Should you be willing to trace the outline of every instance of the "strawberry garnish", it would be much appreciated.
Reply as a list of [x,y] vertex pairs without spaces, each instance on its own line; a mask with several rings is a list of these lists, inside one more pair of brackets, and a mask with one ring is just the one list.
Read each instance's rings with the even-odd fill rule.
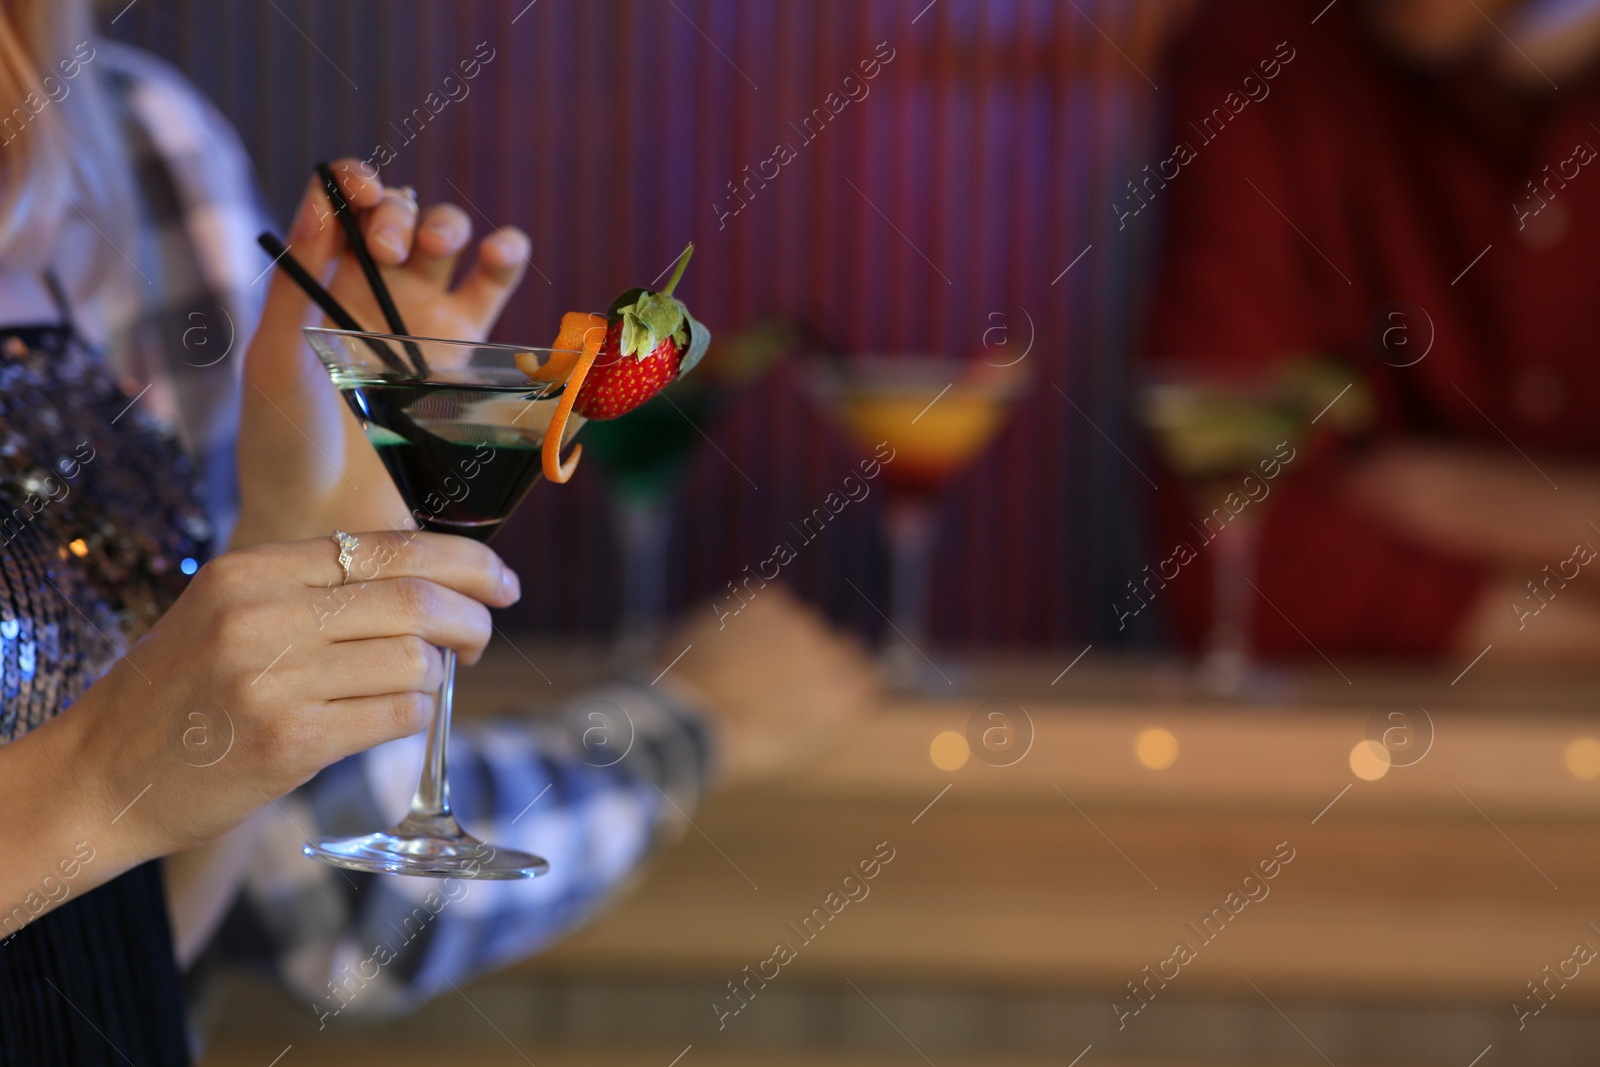
[[564,315],[558,337],[543,362],[532,353],[518,354],[517,364],[530,379],[549,389],[561,384],[563,390],[542,442],[542,470],[548,481],[567,482],[576,468],[583,447],[577,444],[565,460],[560,456],[568,422],[574,412],[587,419],[614,419],[638,407],[675,379],[689,372],[704,357],[711,335],[672,294],[694,250],[691,243],[680,258],[666,288],[657,294],[640,288],[627,291],[614,302],[607,316],[573,312]]
[[623,358],[621,337],[624,327],[620,320],[609,325],[595,366],[577,395],[576,410],[586,418],[601,420],[618,418],[645,402],[677,377],[681,366],[681,357],[677,343],[670,337],[661,340],[649,354],[640,358]]
[[640,288],[627,291],[614,302],[608,316],[608,328],[597,359],[577,392],[574,408],[580,415],[597,420],[616,419],[641,405],[673,381],[690,371],[699,362],[710,342],[709,332],[691,316],[686,306],[672,295],[695,249],[691,243],[680,258],[666,287],[657,294]]

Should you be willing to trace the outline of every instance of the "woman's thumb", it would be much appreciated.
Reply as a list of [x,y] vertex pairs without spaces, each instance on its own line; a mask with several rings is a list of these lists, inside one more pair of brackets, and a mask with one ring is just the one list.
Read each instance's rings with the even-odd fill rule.
[[[299,335],[302,326],[314,325],[321,319],[317,307],[276,263],[266,272],[267,295],[246,368],[247,380],[271,393],[305,375],[307,353]],[[340,233],[329,199],[314,176],[308,185],[290,229],[286,247],[279,259],[292,256],[311,276],[324,283],[340,250]]]

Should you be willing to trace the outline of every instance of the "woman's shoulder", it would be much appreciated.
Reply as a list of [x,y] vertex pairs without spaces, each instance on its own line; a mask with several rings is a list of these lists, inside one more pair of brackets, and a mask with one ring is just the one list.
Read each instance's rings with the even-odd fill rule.
[[[155,55],[122,43],[102,41],[95,61],[117,100],[145,212],[144,223],[151,232],[178,233],[189,248],[212,292],[233,294],[253,308],[255,299],[246,290],[260,269],[253,237],[264,227],[266,216],[252,162],[243,139],[222,112],[182,71]],[[243,319],[252,322],[254,318],[241,307]]]
[[119,102],[163,155],[171,159],[192,155],[209,157],[215,166],[219,152],[244,160],[246,154],[236,131],[226,117],[182,71],[154,54],[120,42],[105,40],[96,42],[97,56]]

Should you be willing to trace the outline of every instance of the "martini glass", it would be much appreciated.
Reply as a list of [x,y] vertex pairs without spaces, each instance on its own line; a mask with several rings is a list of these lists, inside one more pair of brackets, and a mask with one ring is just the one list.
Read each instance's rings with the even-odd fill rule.
[[1271,458],[1279,441],[1299,441],[1302,427],[1294,416],[1277,406],[1270,382],[1239,377],[1208,377],[1175,367],[1160,367],[1143,390],[1138,415],[1152,434],[1167,467],[1180,477],[1194,512],[1203,517],[1200,530],[1213,554],[1212,611],[1195,677],[1202,692],[1218,697],[1241,696],[1249,689],[1254,670],[1250,634],[1253,620],[1251,586],[1255,576],[1261,526],[1261,506],[1249,504],[1236,515],[1220,505],[1230,492],[1243,494],[1244,479],[1254,473],[1258,461]]
[[597,422],[587,428],[584,439],[586,457],[598,463],[608,476],[612,517],[622,557],[622,614],[616,658],[623,668],[645,667],[667,616],[667,550],[671,527],[671,497],[686,473],[700,445],[704,426],[726,407],[727,390],[693,379],[675,385],[619,418]]
[[1211,618],[1196,674],[1200,691],[1215,697],[1262,696],[1264,677],[1255,662],[1252,645],[1254,590],[1266,496],[1234,513],[1224,503],[1229,496],[1246,497],[1249,477],[1262,481],[1280,445],[1304,446],[1314,424],[1326,414],[1325,428],[1342,437],[1359,437],[1373,418],[1372,400],[1351,370],[1333,360],[1304,355],[1262,371],[1157,362],[1149,368],[1138,405],[1138,416],[1152,435],[1165,463],[1182,481],[1200,524],[1193,527],[1214,556]]
[[[552,351],[306,327],[304,333],[383,462],[420,528],[489,541],[541,474],[541,445],[562,391],[561,384],[532,382],[521,366],[546,366]],[[453,651],[443,650],[445,677],[436,698],[436,714],[428,735],[423,771],[409,813],[392,829],[350,837],[329,837],[304,845],[308,856],[348,869],[414,875],[492,879],[532,878],[549,870],[543,858],[477,841],[462,829],[451,810],[447,777],[447,750],[456,661]],[[408,369],[392,354],[402,349],[421,356],[422,373]],[[571,435],[583,422],[575,416],[567,424]]]
[[973,462],[1002,427],[1025,378],[1018,370],[941,355],[864,355],[826,365],[817,376],[818,391],[856,447],[871,455],[886,442],[894,457],[883,464],[881,475],[887,496],[886,530],[890,553],[890,623],[893,633],[882,654],[887,680],[902,689],[927,690],[950,686],[951,680],[921,649],[928,639],[937,499],[948,482]]

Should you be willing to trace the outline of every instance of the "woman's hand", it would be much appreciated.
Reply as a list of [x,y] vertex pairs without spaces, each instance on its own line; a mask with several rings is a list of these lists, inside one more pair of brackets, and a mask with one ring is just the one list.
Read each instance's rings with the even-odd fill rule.
[[[409,528],[411,518],[378,459],[301,334],[301,326],[321,324],[322,315],[282,271],[272,271],[263,316],[246,355],[239,443],[240,515],[234,545],[311,537],[338,528]],[[530,242],[520,230],[504,227],[479,242],[476,257],[456,285],[450,285],[460,257],[472,238],[471,218],[459,207],[442,203],[420,211],[415,202],[347,158],[332,168],[409,330],[415,335],[468,340],[484,339],[522,276]],[[318,178],[312,177],[287,238],[290,253],[337,298],[366,329],[389,331]]]
[[72,737],[62,764],[73,769],[57,800],[86,807],[100,831],[125,807],[113,835],[133,851],[133,862],[197,845],[232,828],[251,813],[347,755],[426,728],[444,671],[437,646],[454,649],[465,662],[476,662],[492,631],[487,606],[506,607],[521,595],[517,579],[490,549],[473,541],[444,534],[363,533],[352,570],[356,580],[343,586],[335,545],[327,538],[237,550],[209,562],[154,628],[52,725]]

